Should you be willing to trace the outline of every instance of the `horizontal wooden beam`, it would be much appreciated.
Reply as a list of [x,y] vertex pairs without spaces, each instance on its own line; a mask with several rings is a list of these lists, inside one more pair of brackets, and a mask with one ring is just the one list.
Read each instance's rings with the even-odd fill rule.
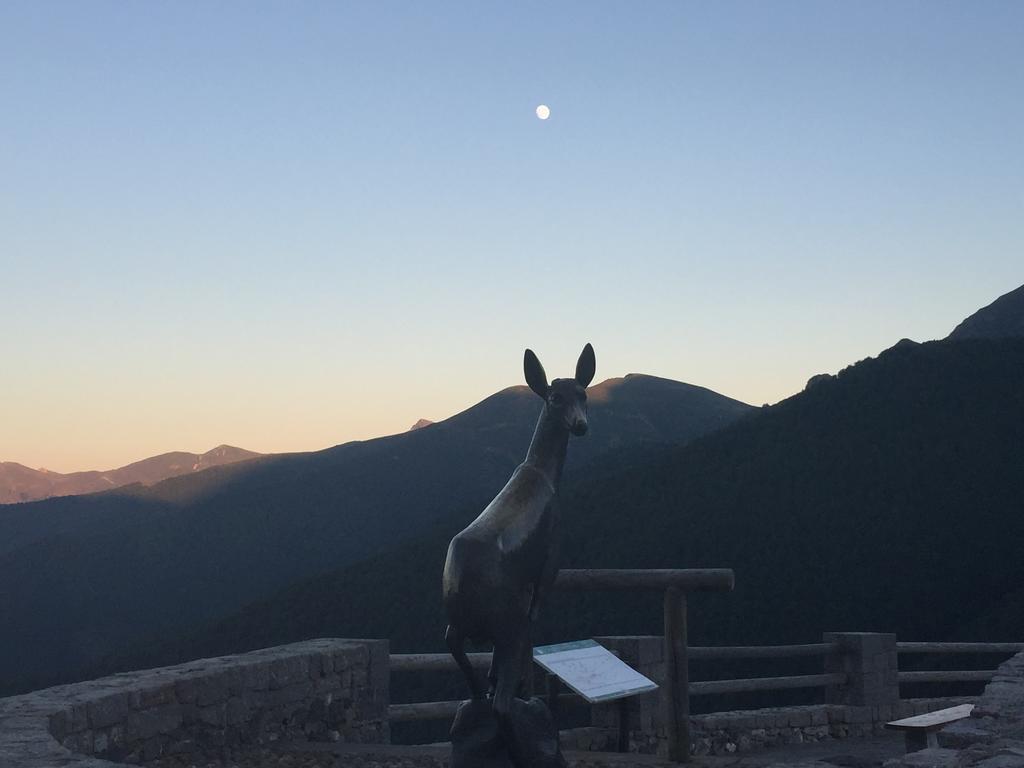
[[839,643],[818,643],[814,644],[779,645],[767,646],[693,646],[689,648],[689,659],[732,659],[755,658],[784,658],[814,656],[825,656],[839,651],[840,647]]
[[811,688],[845,684],[848,676],[844,673],[821,674],[775,677],[689,682],[689,695],[711,695],[733,693],[743,693],[802,688]]
[[958,671],[937,670],[933,671],[916,671],[898,672],[898,683],[913,683],[966,682],[977,681],[986,682],[992,679],[996,670],[964,670]]
[[897,653],[990,653],[1009,654],[1024,651],[1024,643],[972,642],[897,642]]
[[[453,671],[459,669],[453,657],[447,653],[423,653],[421,654],[391,654],[389,658],[390,670],[394,672],[421,671]],[[473,668],[484,669],[490,668],[491,653],[468,653],[467,655]]]
[[734,586],[734,575],[732,569],[561,569],[555,583],[556,589],[578,591],[626,590],[641,590],[664,591],[671,587],[685,592],[702,591],[731,591]]
[[[819,643],[817,644],[805,644],[762,646],[694,646],[689,648],[689,659],[790,658],[812,656],[824,656],[838,651],[840,647],[838,643]],[[423,671],[456,671],[458,667],[450,654],[444,653],[390,654],[390,668],[392,672]],[[491,653],[470,653],[466,654],[474,668],[486,669],[490,666]]]

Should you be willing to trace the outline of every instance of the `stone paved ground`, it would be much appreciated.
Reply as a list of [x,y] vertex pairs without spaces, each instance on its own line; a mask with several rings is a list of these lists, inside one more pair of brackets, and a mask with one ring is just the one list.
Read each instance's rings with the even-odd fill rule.
[[[229,759],[210,762],[194,762],[186,758],[166,758],[147,764],[149,768],[445,768],[447,764],[447,747],[382,747],[373,745],[295,744],[271,749],[260,749],[234,755]],[[787,746],[723,757],[696,757],[690,765],[694,768],[829,768],[879,768],[886,760],[903,754],[902,735],[894,734],[862,739],[829,740],[812,744]],[[577,752],[566,754],[573,768],[666,768],[676,765],[650,756],[622,754]]]
[[728,768],[767,768],[771,766],[835,766],[839,768],[876,768],[888,760],[904,754],[904,740],[902,734],[892,733],[873,737],[830,740],[801,745],[784,746],[757,752],[745,753],[731,758],[701,758],[700,766]]

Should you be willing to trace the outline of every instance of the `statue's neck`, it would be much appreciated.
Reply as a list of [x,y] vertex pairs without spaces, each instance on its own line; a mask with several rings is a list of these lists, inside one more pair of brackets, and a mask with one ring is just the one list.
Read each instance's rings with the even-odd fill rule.
[[561,419],[552,418],[545,406],[538,421],[528,452],[525,463],[543,472],[548,478],[552,485],[556,490],[561,477],[566,455],[569,433]]

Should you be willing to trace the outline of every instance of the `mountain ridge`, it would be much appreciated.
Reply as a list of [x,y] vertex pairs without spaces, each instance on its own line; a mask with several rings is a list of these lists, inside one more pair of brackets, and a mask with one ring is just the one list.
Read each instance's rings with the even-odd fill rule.
[[259,457],[261,454],[225,444],[221,444],[203,453],[173,451],[146,458],[111,470],[90,470],[67,473],[55,472],[44,468],[33,469],[17,462],[0,462],[0,505],[33,501],[60,496],[81,495],[109,490],[137,483],[148,485],[176,476]]
[[994,301],[973,313],[956,326],[947,338],[952,339],[981,338],[1003,338],[1024,336],[1024,284],[1001,296]]
[[[565,485],[565,567],[732,567],[737,587],[730,595],[692,595],[691,631],[696,644],[820,642],[821,632],[836,629],[897,632],[902,639],[1009,640],[1024,633],[1024,614],[1006,614],[1024,596],[1024,562],[1015,548],[1024,537],[1024,452],[1024,339],[983,339],[898,345],[841,370],[837,376],[687,444],[643,453],[628,449],[605,455]],[[469,511],[447,517],[419,539],[387,553],[291,585],[130,662],[148,664],[242,650],[320,635],[389,637],[396,651],[423,652],[443,649],[440,575],[448,539],[464,524]],[[661,601],[638,596],[554,594],[534,639],[538,644],[600,634],[658,633]]]
[[[80,674],[95,659],[146,636],[213,619],[301,578],[392,549],[455,512],[483,509],[525,455],[542,403],[527,387],[504,389],[446,420],[425,428],[365,441],[353,441],[312,453],[271,455],[166,480],[151,486],[133,486],[92,496],[65,497],[0,508],[0,623],[12,628],[0,638],[0,680],[22,679],[6,685],[36,687]],[[757,410],[707,389],[642,375],[596,391],[601,395],[590,407],[591,419],[603,426],[571,444],[565,472],[572,474],[608,451],[625,446],[684,443]]]

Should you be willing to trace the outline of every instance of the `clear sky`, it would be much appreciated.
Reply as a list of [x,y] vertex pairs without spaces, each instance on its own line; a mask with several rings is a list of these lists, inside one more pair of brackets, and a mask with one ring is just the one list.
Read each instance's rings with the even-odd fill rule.
[[[170,449],[201,451],[225,442],[260,451],[308,450],[405,429],[419,417],[441,419],[520,379],[522,349],[531,345],[552,376],[569,375],[584,341],[596,346],[599,379],[639,371],[684,380],[760,405],[793,394],[815,373],[832,372],[905,338],[944,337],[963,316],[1024,282],[1024,4],[1019,2],[558,2],[12,2],[0,7],[0,458],[63,471],[111,467]],[[541,102],[552,108],[547,122],[533,113]]]

